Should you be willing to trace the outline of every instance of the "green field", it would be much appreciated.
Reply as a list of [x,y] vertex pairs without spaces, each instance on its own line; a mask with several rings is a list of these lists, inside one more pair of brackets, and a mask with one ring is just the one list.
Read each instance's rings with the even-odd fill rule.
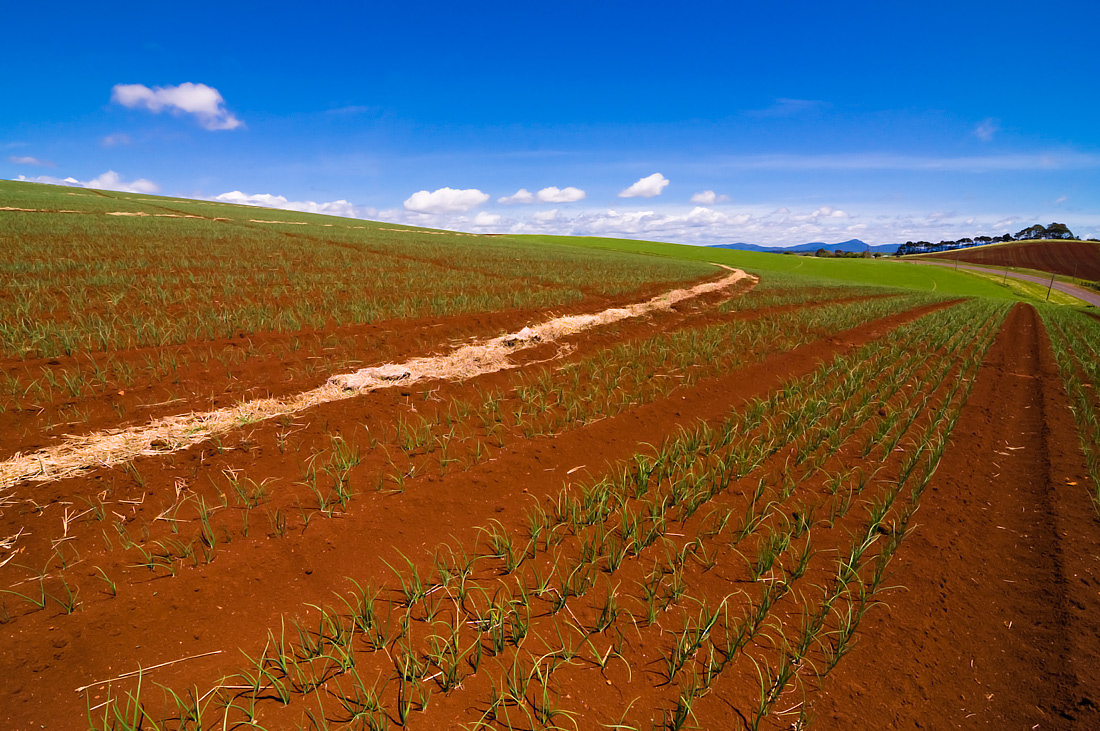
[[485,236],[214,202],[4,181],[0,186],[0,234],[0,277],[9,295],[0,299],[0,352],[11,357],[44,356],[200,340],[259,331],[287,332],[385,320],[520,308],[540,309],[578,302],[587,295],[617,296],[650,283],[672,283],[706,276],[711,262],[743,269],[773,282],[779,274],[794,287],[851,286],[900,288],[946,296],[974,296],[1005,300],[1043,301],[1036,288],[1010,286],[967,272],[872,259],[828,259],[608,238],[556,236]]
[[714,271],[702,262],[659,260],[627,252],[547,244],[228,204],[0,181],[0,357],[45,357],[189,342],[262,331],[291,332],[389,320],[515,309],[542,309],[579,302],[587,296],[612,296],[632,292],[643,286],[695,280]]
[[796,274],[819,279],[846,283],[897,287],[948,295],[988,297],[998,299],[1031,299],[1026,296],[965,272],[931,267],[920,267],[897,262],[871,259],[832,259],[681,245],[644,241],[583,237],[537,236],[517,236],[511,238],[544,243],[563,243],[580,247],[619,251],[635,251],[675,259],[715,262],[765,276],[769,273]]

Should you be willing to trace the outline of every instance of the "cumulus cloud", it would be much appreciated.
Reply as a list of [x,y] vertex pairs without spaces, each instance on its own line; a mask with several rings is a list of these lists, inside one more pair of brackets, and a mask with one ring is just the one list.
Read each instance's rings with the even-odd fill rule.
[[653,211],[624,211],[608,210],[583,212],[571,217],[565,216],[558,210],[536,212],[524,220],[513,222],[510,228],[511,233],[546,233],[654,238],[685,243],[717,243],[729,240],[734,231],[750,223],[754,217],[748,213],[728,214],[698,206],[686,213],[664,213]]
[[512,204],[529,204],[535,202],[535,196],[529,191],[524,188],[520,188],[515,194],[498,198],[498,203],[507,205]]
[[372,208],[356,206],[343,199],[327,202],[303,201],[290,201],[285,196],[268,194],[246,194],[240,191],[232,191],[215,196],[212,200],[229,203],[264,207],[278,209],[355,218],[366,218],[374,215],[378,212]]
[[146,179],[139,179],[129,182],[124,181],[116,172],[110,170],[86,183],[83,187],[94,189],[99,189],[126,192],[151,194],[158,192],[161,188],[155,183]]
[[701,205],[712,205],[719,202],[726,202],[730,200],[729,196],[716,194],[714,190],[705,190],[693,194],[690,199],[690,202]]
[[144,108],[156,114],[166,110],[176,114],[193,114],[201,126],[208,130],[232,130],[243,126],[243,122],[226,108],[223,97],[217,89],[201,83],[186,82],[177,86],[151,87],[140,84],[117,84],[112,89],[111,101],[129,108]]
[[563,189],[551,186],[538,191],[537,197],[540,202],[551,203],[569,203],[581,200],[586,197],[586,192],[578,188],[570,186]]
[[13,155],[8,158],[10,162],[19,165],[28,165],[40,167],[56,167],[55,163],[51,161],[38,158],[31,156],[19,156]]
[[430,214],[464,213],[488,201],[490,196],[477,189],[467,189],[461,190],[444,187],[432,192],[425,190],[418,191],[404,201],[404,208],[409,211]]
[[[638,210],[574,210],[566,208],[523,211],[525,215],[511,217],[492,213],[464,214],[428,214],[399,209],[378,212],[379,219],[420,226],[478,233],[527,233],[606,236],[654,240],[700,245],[744,242],[779,247],[815,242],[833,243],[858,238],[869,243],[903,243],[907,240],[938,240],[985,234],[1000,234],[1035,221],[990,215],[959,215],[951,210],[904,214],[857,214],[834,206],[824,205],[813,208],[763,206],[741,207],[737,210],[719,210],[699,205],[687,209],[677,208]],[[1100,233],[1100,215],[1074,218],[1074,230],[1090,236],[1090,225]]]
[[974,133],[981,141],[990,143],[1000,128],[1000,121],[992,118],[986,118],[975,128]]
[[110,170],[88,181],[80,181],[72,177],[62,179],[48,176],[40,176],[33,178],[28,178],[21,175],[16,179],[20,181],[41,183],[122,192],[148,194],[158,193],[160,189],[156,183],[146,179],[139,179],[127,182],[116,172]]
[[500,223],[502,216],[498,214],[491,214],[483,211],[477,213],[472,222],[473,226],[478,227],[490,227],[498,225]]
[[618,193],[619,197],[626,198],[636,197],[649,198],[660,195],[664,188],[671,182],[658,172],[651,175],[642,178],[629,187]]
[[108,135],[101,139],[101,144],[105,147],[113,147],[123,145],[130,144],[131,140],[130,136],[124,133],[117,133],[115,134]]
[[822,206],[811,213],[809,218],[848,218],[848,214],[842,210],[835,209],[829,206]]

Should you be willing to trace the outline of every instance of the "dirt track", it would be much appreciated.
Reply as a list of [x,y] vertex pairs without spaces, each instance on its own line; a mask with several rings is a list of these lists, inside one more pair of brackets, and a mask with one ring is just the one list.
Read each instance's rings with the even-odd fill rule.
[[[1064,282],[1054,281],[1052,285],[1053,289],[1077,298],[1091,305],[1100,307],[1100,294],[1095,291]],[[1047,278],[1013,272],[1009,271],[1006,277],[1043,285],[1048,285],[1051,280]],[[998,270],[970,265],[963,265],[957,267],[963,269],[985,274],[989,274],[1001,276],[1005,274],[1004,270]],[[949,264],[942,262],[909,259],[910,263],[956,268],[955,264]]]
[[901,552],[890,583],[906,587],[886,597],[890,610],[872,618],[850,660],[832,678],[815,706],[816,726],[825,729],[894,728],[1100,729],[1100,700],[1096,677],[1100,657],[1100,527],[1084,486],[1087,479],[1071,412],[1042,325],[1033,308],[1018,304],[992,347],[917,516],[918,529]]

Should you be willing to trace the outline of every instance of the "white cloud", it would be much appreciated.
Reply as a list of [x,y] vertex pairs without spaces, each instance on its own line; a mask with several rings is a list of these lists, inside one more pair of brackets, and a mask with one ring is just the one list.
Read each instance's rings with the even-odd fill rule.
[[229,203],[257,206],[278,209],[355,218],[365,218],[378,214],[374,208],[356,206],[344,199],[327,202],[303,201],[291,201],[282,195],[262,194],[246,194],[240,191],[233,191],[215,196],[212,200]]
[[822,206],[808,215],[813,219],[822,218],[848,218],[848,214],[842,210],[835,209],[829,206]]
[[409,197],[403,204],[405,209],[412,212],[432,214],[457,213],[464,213],[488,201],[490,196],[477,189],[470,189],[460,190],[444,187],[432,192],[421,190]]
[[703,207],[696,207],[687,213],[679,214],[660,213],[655,211],[631,211],[623,212],[612,210],[583,212],[571,217],[562,216],[558,210],[536,212],[526,219],[512,223],[510,231],[514,233],[556,233],[560,234],[640,237],[674,241],[682,243],[717,243],[729,241],[733,231],[750,223],[754,219],[750,213],[728,214]]
[[51,161],[38,158],[31,156],[19,156],[13,155],[8,158],[10,162],[19,165],[28,165],[40,167],[56,167],[55,163]]
[[110,170],[89,181],[80,181],[72,177],[62,179],[48,176],[40,176],[33,178],[28,178],[21,175],[15,180],[66,186],[134,193],[147,194],[157,193],[160,189],[156,183],[146,179],[139,179],[128,182],[124,181],[118,173]]
[[167,86],[150,88],[141,84],[117,84],[112,89],[111,101],[129,108],[144,108],[154,113],[168,110],[175,114],[193,114],[201,126],[208,130],[229,130],[243,127],[243,122],[226,109],[222,95],[215,88],[199,83],[186,82],[177,86]]
[[113,147],[123,145],[130,144],[131,140],[130,136],[124,133],[117,133],[115,134],[107,135],[101,140],[101,144],[105,147]]
[[569,203],[578,201],[586,198],[586,192],[578,188],[570,186],[563,189],[551,186],[538,191],[537,197],[540,202],[551,203]]
[[1000,121],[992,118],[986,118],[975,128],[974,133],[981,141],[990,143],[1000,128]]
[[1056,205],[1057,204],[1060,205],[1068,201],[1068,196],[1066,195],[1061,195],[1054,201]]
[[534,194],[524,188],[520,188],[515,194],[498,198],[498,203],[505,204],[526,204],[533,203],[535,199]]
[[87,188],[149,194],[158,192],[160,189],[158,185],[146,179],[139,179],[126,183],[116,172],[110,170],[82,185]]
[[660,195],[664,188],[671,182],[658,172],[652,175],[642,178],[629,187],[619,193],[619,197],[628,198],[634,197],[649,198]]
[[[524,213],[514,217],[489,213],[467,214],[427,214],[398,209],[377,212],[380,219],[404,224],[478,233],[530,233],[622,237],[701,245],[744,242],[779,247],[812,242],[836,242],[857,238],[872,244],[889,243],[901,244],[908,240],[939,240],[986,234],[991,235],[1014,231],[1037,220],[1050,220],[1056,209],[1051,204],[1049,212],[1009,219],[996,215],[961,215],[952,211],[924,211],[898,215],[894,212],[853,212],[847,208],[825,205],[814,208],[778,207],[773,205],[739,206],[737,210],[717,210],[704,206],[643,210],[573,210],[566,208],[547,210],[513,209]],[[1078,234],[1092,235],[1090,226],[1100,234],[1100,215],[1077,215],[1066,223]]]
[[483,211],[477,213],[472,222],[475,227],[490,227],[498,225],[500,223],[502,216],[498,214],[491,214]]
[[705,190],[691,195],[690,202],[701,205],[712,205],[719,202],[726,202],[730,200],[729,196],[716,194],[714,190]]

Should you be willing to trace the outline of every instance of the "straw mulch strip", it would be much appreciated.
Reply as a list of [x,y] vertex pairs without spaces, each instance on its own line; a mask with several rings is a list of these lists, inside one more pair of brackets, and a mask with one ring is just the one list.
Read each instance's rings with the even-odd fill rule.
[[244,425],[301,411],[319,404],[345,399],[378,389],[432,379],[462,380],[512,367],[507,357],[511,353],[598,326],[668,308],[680,301],[726,288],[743,279],[757,279],[739,270],[730,270],[731,274],[718,281],[704,283],[689,289],[677,289],[643,302],[590,315],[565,316],[481,343],[462,346],[448,355],[418,358],[399,364],[390,364],[332,377],[321,387],[291,397],[255,400],[208,412],[167,417],[146,425],[68,438],[64,443],[28,454],[19,454],[0,464],[0,488],[8,488],[23,482],[46,482],[71,476],[85,470],[122,464],[142,455],[166,454],[183,449]]

